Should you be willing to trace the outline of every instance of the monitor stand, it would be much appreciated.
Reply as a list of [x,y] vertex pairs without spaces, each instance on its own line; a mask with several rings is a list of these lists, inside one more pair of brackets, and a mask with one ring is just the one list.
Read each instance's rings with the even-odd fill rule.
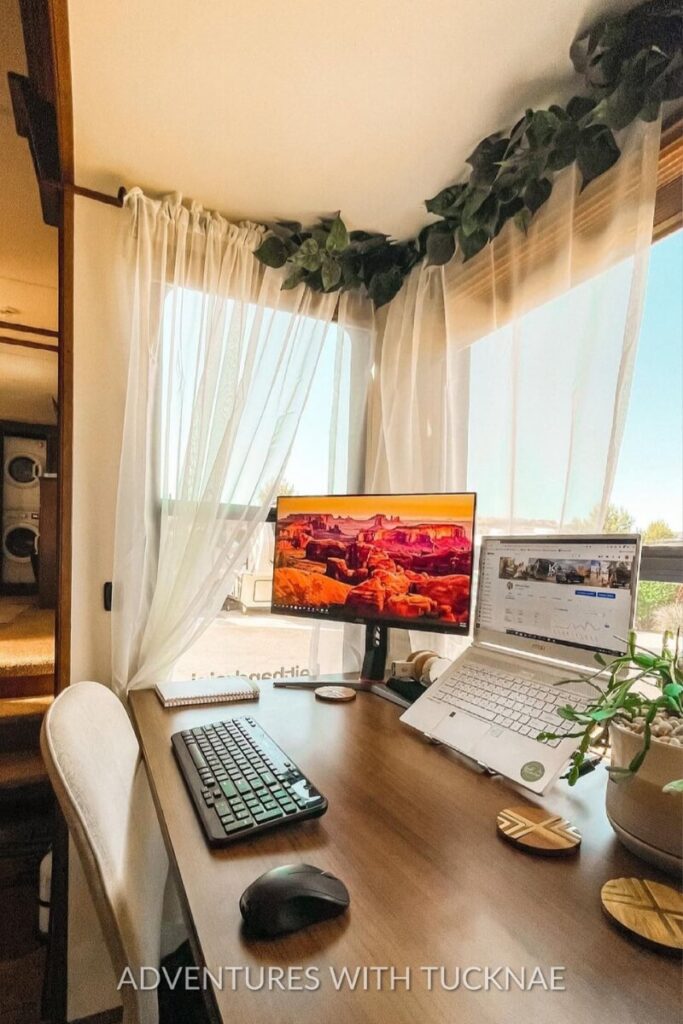
[[285,680],[276,680],[273,685],[280,688],[316,688],[326,685],[342,685],[355,690],[371,692],[403,707],[409,707],[409,702],[392,691],[384,684],[388,641],[388,628],[379,624],[365,624],[365,650],[361,673],[345,673],[315,677],[296,677]]

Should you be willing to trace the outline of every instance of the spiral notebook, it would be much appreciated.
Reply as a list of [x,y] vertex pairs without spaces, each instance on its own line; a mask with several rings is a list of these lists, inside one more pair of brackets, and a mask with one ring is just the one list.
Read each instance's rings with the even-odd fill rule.
[[260,692],[257,684],[245,678],[237,676],[227,676],[215,677],[211,676],[187,680],[162,682],[155,686],[156,693],[163,706],[168,708],[193,705],[227,703],[248,700],[258,700]]

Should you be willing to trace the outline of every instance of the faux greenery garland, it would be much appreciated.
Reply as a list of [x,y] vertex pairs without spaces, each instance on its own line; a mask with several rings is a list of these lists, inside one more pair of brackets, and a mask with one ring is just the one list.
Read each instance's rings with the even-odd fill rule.
[[575,96],[563,107],[556,104],[546,109],[528,110],[509,133],[498,132],[484,139],[466,161],[472,167],[467,181],[447,187],[425,203],[427,210],[440,219],[424,227],[417,238],[400,242],[378,232],[348,231],[340,216],[321,219],[315,228],[304,229],[299,222],[281,221],[274,224],[255,254],[264,265],[277,268],[287,265],[290,271],[282,287],[288,290],[303,282],[315,291],[329,292],[365,288],[377,308],[392,300],[412,267],[426,257],[434,265],[446,264],[458,250],[466,262],[487,245],[512,217],[523,231],[552,192],[554,174],[576,161],[582,176],[582,188],[610,168],[621,155],[613,133],[638,119],[656,120],[662,103],[683,96],[683,7],[680,0],[649,0],[624,14],[603,20],[573,43],[570,53],[575,69],[585,77],[589,96]]

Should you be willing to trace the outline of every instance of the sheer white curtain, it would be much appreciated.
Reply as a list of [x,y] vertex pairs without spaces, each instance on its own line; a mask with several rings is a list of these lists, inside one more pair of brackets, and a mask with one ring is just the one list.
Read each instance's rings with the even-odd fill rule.
[[640,326],[652,230],[660,127],[640,122],[621,139],[621,161],[581,193],[578,171],[573,166],[558,176],[551,199],[537,215],[526,236],[511,222],[488,248],[464,265],[458,257],[444,268],[417,267],[403,290],[378,320],[379,360],[373,390],[367,468],[368,490],[477,489],[481,523],[507,530],[536,525],[558,528],[592,513],[598,527],[608,502],[622,432]]
[[418,267],[378,324],[380,355],[373,389],[367,469],[368,491],[471,490],[478,492],[478,532],[540,532],[602,526],[617,464],[638,339],[652,233],[660,125],[640,123],[623,133],[619,163],[581,192],[578,171],[572,166],[558,176],[550,200],[536,216],[526,236],[511,222],[484,251],[464,265],[458,257],[444,268]]
[[112,611],[112,671],[114,688],[121,694],[167,676],[176,661],[209,624],[225,600],[257,527],[266,517],[288,457],[325,338],[337,305],[337,296],[318,296],[303,288],[281,292],[282,273],[262,267],[252,255],[262,238],[262,229],[252,224],[235,226],[195,205],[188,209],[177,196],[154,201],[135,189],[125,199],[129,218],[128,295],[132,308],[131,350],[117,506]]

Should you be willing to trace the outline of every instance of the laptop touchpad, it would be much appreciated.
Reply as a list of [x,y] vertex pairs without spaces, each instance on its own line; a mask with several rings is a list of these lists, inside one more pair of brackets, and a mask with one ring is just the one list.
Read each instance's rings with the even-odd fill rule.
[[444,717],[432,731],[432,737],[466,754],[471,753],[480,740],[490,730],[490,724],[479,720],[467,714],[454,711]]

